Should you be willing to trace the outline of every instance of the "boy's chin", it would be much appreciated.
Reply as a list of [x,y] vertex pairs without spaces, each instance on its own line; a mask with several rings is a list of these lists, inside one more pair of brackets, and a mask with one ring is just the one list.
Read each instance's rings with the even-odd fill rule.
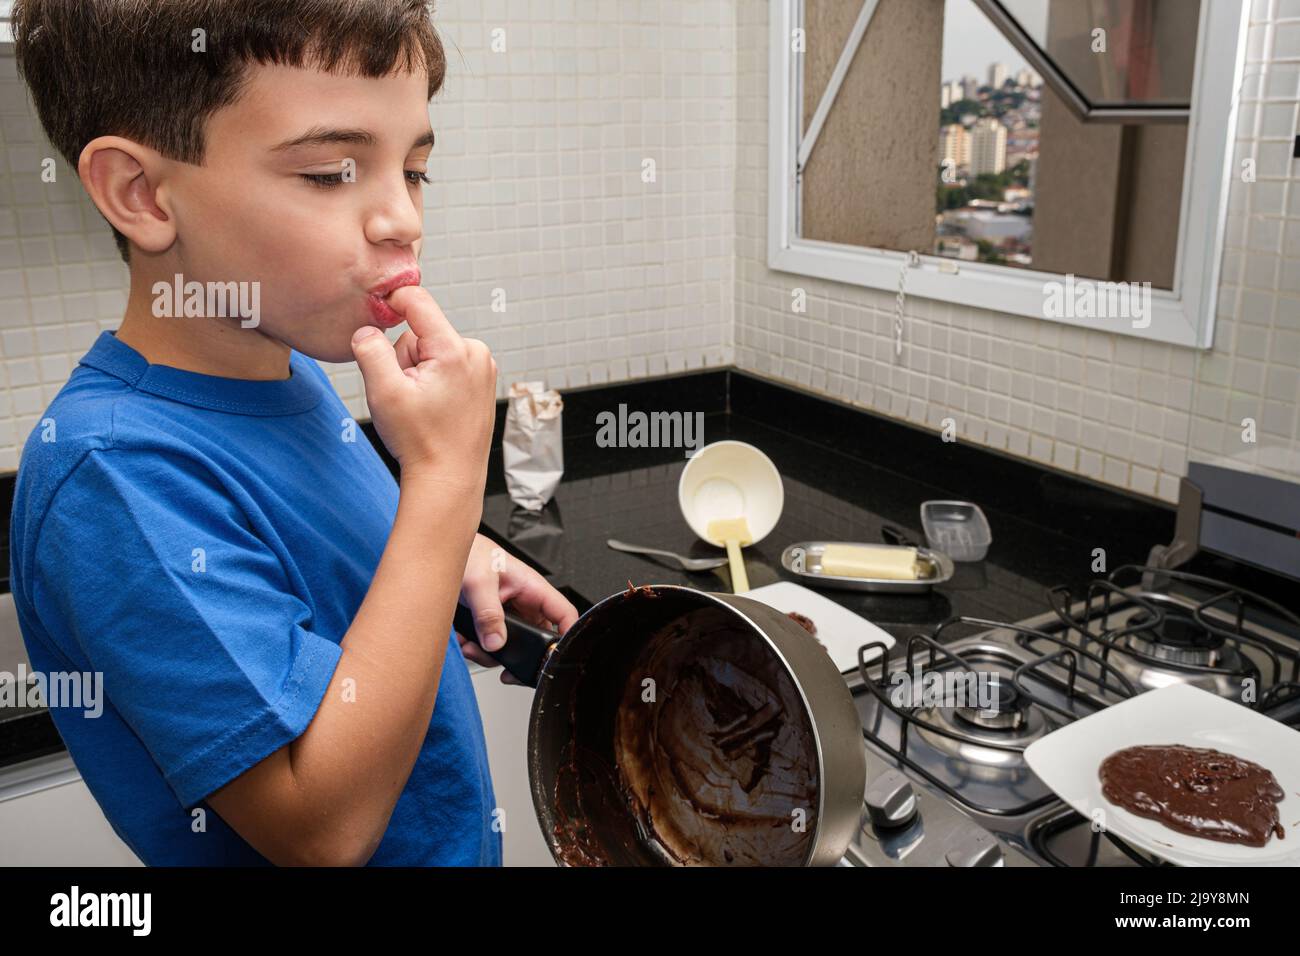
[[301,341],[291,343],[292,347],[300,353],[321,362],[338,363],[354,362],[355,356],[351,347],[351,336],[356,330],[345,326],[329,334],[306,337]]
[[343,340],[341,344],[332,344],[308,350],[299,350],[304,354],[320,362],[340,364],[354,361],[355,357],[352,351],[349,340]]

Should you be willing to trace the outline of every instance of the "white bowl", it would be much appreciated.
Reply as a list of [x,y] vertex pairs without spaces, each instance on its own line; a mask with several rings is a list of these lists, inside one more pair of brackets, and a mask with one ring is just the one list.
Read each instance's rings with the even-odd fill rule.
[[710,539],[707,533],[709,524],[712,520],[742,517],[746,519],[753,543],[760,541],[775,527],[782,513],[784,493],[780,474],[771,460],[758,448],[740,441],[726,440],[706,445],[689,460],[680,477],[678,493],[681,511],[689,526],[700,538],[721,547],[723,542]]

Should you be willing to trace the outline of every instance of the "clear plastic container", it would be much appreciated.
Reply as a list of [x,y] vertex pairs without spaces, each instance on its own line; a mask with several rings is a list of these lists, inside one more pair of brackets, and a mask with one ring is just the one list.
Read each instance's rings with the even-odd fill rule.
[[976,562],[984,559],[992,540],[990,527],[984,514],[978,506],[969,501],[925,501],[921,507],[921,520],[930,548],[948,555],[955,562]]

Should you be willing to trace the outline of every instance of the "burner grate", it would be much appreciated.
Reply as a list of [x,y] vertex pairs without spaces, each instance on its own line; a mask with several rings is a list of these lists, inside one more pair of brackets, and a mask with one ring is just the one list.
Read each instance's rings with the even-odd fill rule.
[[[997,817],[1015,817],[1035,811],[1056,802],[1057,797],[1051,792],[1013,806],[987,806],[964,793],[950,780],[943,779],[909,754],[913,729],[920,735],[930,734],[976,751],[1000,752],[1010,755],[1022,755],[1030,740],[1001,742],[987,732],[997,721],[987,721],[983,727],[971,725],[966,730],[956,722],[940,723],[922,716],[926,708],[898,704],[892,698],[888,687],[894,672],[890,667],[891,649],[882,642],[872,642],[859,647],[858,670],[864,687],[874,696],[879,706],[899,720],[899,746],[892,746],[880,733],[863,724],[863,737],[873,745],[926,780],[952,800],[975,812]],[[959,653],[939,642],[949,628],[965,625],[981,628],[1002,628],[1014,631],[1030,629],[967,617],[954,617],[938,626],[932,635],[917,634],[907,640],[904,673],[910,675],[929,672],[957,672],[979,678],[974,665]],[[1005,685],[997,683],[998,704],[1004,699],[1019,707],[1016,693],[1002,690]],[[872,677],[870,655],[879,650],[880,676]],[[922,655],[926,658],[924,671],[917,667]]]
[[[1079,658],[1072,661],[1071,681],[1086,679],[1103,693],[1116,691],[1109,678],[1120,669],[1115,662],[1134,663],[1175,680],[1180,674],[1255,709],[1276,701],[1275,688],[1300,681],[1300,648],[1274,639],[1252,628],[1250,613],[1267,612],[1294,626],[1300,635],[1300,617],[1270,600],[1242,589],[1228,588],[1212,579],[1183,572],[1159,570],[1162,577],[1219,592],[1196,603],[1181,603],[1164,594],[1138,593],[1121,585],[1125,577],[1154,574],[1158,570],[1131,564],[1088,586],[1081,613],[1073,614],[1070,588],[1063,586],[1048,590],[1049,605],[1065,629],[1067,640],[1048,639],[1076,654],[1082,655],[1095,665],[1091,674]],[[1042,654],[1034,645],[1038,636],[1016,638],[1025,649]],[[1059,652],[1053,654],[1045,655],[1061,662],[1065,657]],[[1122,686],[1121,696],[1131,696],[1131,688]]]
[[[1027,746],[1047,732],[1170,680],[1197,682],[1300,730],[1300,616],[1253,592],[1186,572],[1127,565],[1088,586],[1077,603],[1066,586],[1047,590],[1049,610],[1018,625],[958,616],[889,648],[876,641],[859,648],[857,679],[851,679],[870,759],[901,771],[933,792],[933,798],[987,827],[1006,846],[1023,850],[1050,865],[1114,865],[1167,866],[1162,860],[1138,852],[1110,834],[1090,832],[1090,822],[1064,804],[1033,775],[1022,757]],[[947,700],[941,707],[891,695],[899,675],[951,673],[964,679],[981,672],[997,679],[996,692],[973,705]],[[1255,695],[1240,695],[1246,680],[1254,680]]]

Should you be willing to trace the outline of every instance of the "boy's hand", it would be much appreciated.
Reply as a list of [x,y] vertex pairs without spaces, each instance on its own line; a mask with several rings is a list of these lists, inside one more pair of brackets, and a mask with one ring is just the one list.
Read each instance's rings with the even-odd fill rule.
[[[532,568],[507,554],[496,543],[480,534],[476,534],[466,566],[460,602],[473,613],[475,628],[489,650],[499,650],[504,643],[504,604],[511,603],[510,612],[532,624],[545,628],[553,625],[563,635],[580,617],[574,605]],[[468,659],[485,667],[501,666],[471,637],[457,633],[463,655]],[[501,679],[504,683],[521,684],[508,671],[502,670]]]
[[364,326],[353,335],[352,348],[365,383],[365,392],[374,425],[386,447],[401,465],[403,475],[426,472],[452,484],[469,488],[483,485],[495,418],[497,366],[486,344],[477,339],[460,337],[426,289],[418,285],[397,289],[386,299],[389,305],[406,319],[409,329],[393,344],[375,326]]

